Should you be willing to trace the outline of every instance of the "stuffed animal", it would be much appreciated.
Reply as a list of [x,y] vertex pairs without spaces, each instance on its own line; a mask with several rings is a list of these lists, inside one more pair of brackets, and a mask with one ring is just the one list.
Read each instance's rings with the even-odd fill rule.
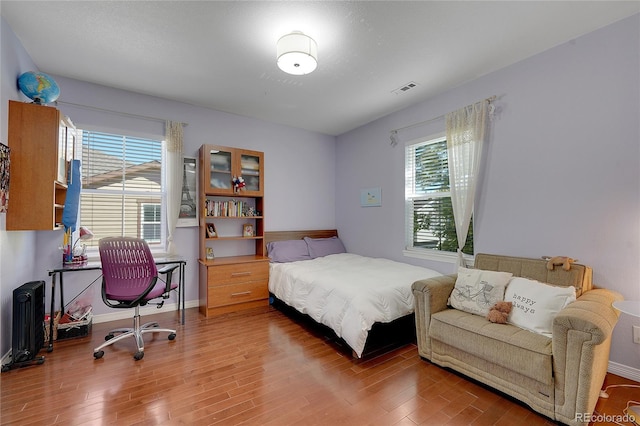
[[547,270],[552,271],[556,265],[562,265],[565,271],[569,271],[571,268],[571,263],[575,262],[579,259],[574,259],[569,257],[563,256],[556,256],[552,257],[542,257],[547,260]]
[[491,308],[487,316],[487,318],[490,322],[502,324],[506,323],[508,316],[511,311],[512,307],[512,302],[499,301]]

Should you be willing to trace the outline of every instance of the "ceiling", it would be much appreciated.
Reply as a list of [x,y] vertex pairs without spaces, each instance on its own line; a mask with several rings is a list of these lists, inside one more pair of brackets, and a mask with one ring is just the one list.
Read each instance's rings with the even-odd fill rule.
[[[39,69],[43,72],[178,101],[331,135],[338,135],[489,73],[626,17],[640,11],[640,1],[468,1],[77,1],[11,1],[1,0],[0,13],[15,33]],[[318,46],[318,68],[310,75],[296,76],[285,74],[276,65],[276,41],[290,31],[301,31],[315,39]],[[395,92],[412,81],[417,86],[407,91]]]

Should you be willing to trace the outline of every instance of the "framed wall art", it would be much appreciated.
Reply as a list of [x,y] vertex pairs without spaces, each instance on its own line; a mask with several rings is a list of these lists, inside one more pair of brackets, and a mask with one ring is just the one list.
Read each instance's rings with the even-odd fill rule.
[[183,182],[181,194],[181,200],[180,211],[177,224],[178,227],[198,226],[198,220],[197,173],[197,159],[190,157],[183,157]]
[[369,188],[361,190],[360,201],[362,207],[366,207],[381,206],[381,190],[380,186],[375,188]]

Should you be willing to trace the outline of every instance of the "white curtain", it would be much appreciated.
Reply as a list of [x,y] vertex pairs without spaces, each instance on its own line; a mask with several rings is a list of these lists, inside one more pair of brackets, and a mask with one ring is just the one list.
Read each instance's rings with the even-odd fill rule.
[[487,131],[487,125],[490,100],[485,100],[457,110],[446,115],[446,133],[451,196],[458,243],[458,261],[460,266],[465,266],[462,251],[466,241],[473,210],[478,175],[480,168],[482,149]]
[[165,128],[166,170],[167,195],[166,212],[168,233],[167,238],[167,250],[169,254],[175,254],[174,236],[180,210],[181,198],[181,193],[183,182],[183,124],[179,122],[167,121]]

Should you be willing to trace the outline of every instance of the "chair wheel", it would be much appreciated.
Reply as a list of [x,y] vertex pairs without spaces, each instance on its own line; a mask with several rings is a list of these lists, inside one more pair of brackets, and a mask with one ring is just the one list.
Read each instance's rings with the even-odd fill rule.
[[176,338],[176,334],[174,333],[172,333],[168,335],[168,339],[170,340],[174,340]]
[[99,359],[103,357],[104,355],[104,351],[100,350],[101,351],[94,352],[94,354],[93,354],[95,359]]
[[115,336],[113,334],[109,334],[105,336],[105,341],[107,341],[113,339]]
[[140,351],[139,351],[134,354],[134,358],[136,361],[141,360],[144,356],[144,352]]

